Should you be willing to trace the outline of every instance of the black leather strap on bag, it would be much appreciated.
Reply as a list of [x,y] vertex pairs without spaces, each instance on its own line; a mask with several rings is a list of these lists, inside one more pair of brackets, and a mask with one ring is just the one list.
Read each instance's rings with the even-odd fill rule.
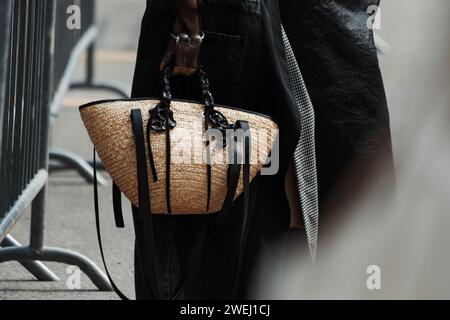
[[156,299],[160,299],[161,295],[159,283],[158,270],[158,262],[154,237],[154,231],[151,210],[149,185],[144,133],[143,130],[143,123],[141,111],[140,109],[133,109],[131,112],[131,118],[133,133],[135,141],[138,182],[139,204],[139,221],[146,224],[146,231],[144,235],[146,239],[145,244],[145,250],[152,259],[146,259],[146,265],[150,268],[149,273],[152,279],[151,288],[153,295]]
[[[99,245],[102,261],[104,265],[105,271],[111,285],[114,290],[122,300],[130,300],[117,286],[113,280],[107,267],[104,254],[101,235],[101,230],[99,212],[98,190],[97,179],[97,170],[95,165],[93,166],[94,176],[94,201],[95,213],[96,227],[97,237]],[[94,149],[93,154],[93,158],[95,164],[96,162],[96,150]]]
[[[251,150],[251,140],[249,123],[245,121],[237,121],[234,127],[234,142],[230,147],[234,149],[232,162],[229,164],[228,177],[228,188],[224,203],[223,208],[216,221],[217,225],[223,225],[231,209],[236,192],[240,176],[242,166],[243,176],[244,200],[244,209],[242,227],[240,237],[238,253],[238,258],[235,278],[230,295],[229,294],[228,299],[234,299],[237,295],[247,241],[251,223],[251,219],[253,211],[253,205],[251,205],[250,192],[250,172]],[[242,130],[242,134],[235,135],[237,130]]]
[[125,226],[123,216],[122,205],[121,196],[121,192],[117,185],[113,182],[113,189],[112,193],[114,213],[115,223],[117,228],[124,228]]
[[[243,176],[244,198],[244,210],[242,227],[238,255],[238,264],[233,289],[230,295],[230,299],[235,298],[238,290],[239,281],[240,279],[246,246],[251,223],[251,220],[253,211],[250,207],[250,172],[251,150],[251,145],[250,128],[248,122],[244,121],[236,121],[235,130],[242,129],[244,133],[242,138],[243,138],[244,159],[243,164]],[[231,190],[234,196],[236,191]]]

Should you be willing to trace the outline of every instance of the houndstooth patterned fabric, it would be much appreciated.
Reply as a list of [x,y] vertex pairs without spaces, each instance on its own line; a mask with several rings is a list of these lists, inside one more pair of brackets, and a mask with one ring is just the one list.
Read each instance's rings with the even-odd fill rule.
[[298,145],[294,154],[295,171],[302,212],[309,248],[310,256],[314,265],[316,257],[318,238],[319,211],[316,161],[315,140],[315,116],[313,107],[308,93],[298,64],[288,38],[282,26],[282,31],[286,54],[289,66],[293,93],[297,103],[301,117],[301,126],[302,130]]

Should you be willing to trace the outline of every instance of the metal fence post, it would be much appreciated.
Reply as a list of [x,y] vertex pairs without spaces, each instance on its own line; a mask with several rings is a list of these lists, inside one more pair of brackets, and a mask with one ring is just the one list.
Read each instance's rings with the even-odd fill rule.
[[[0,52],[5,52],[7,49],[7,45],[9,42],[9,36],[8,27],[10,23],[11,1],[0,1],[0,12],[5,12],[6,14],[4,19],[0,19]],[[1,146],[3,127],[3,117],[5,105],[5,89],[6,89],[4,85],[0,85],[0,146]],[[5,83],[6,81],[7,55],[1,53],[0,58],[0,84]],[[0,160],[2,150],[0,147]]]
[[[49,137],[49,107],[51,99],[51,88],[53,80],[54,55],[55,11],[55,1],[47,1],[48,6],[44,12],[45,16],[44,19],[46,27],[44,31],[44,43],[48,43],[44,51],[44,66],[42,94],[43,94],[41,114],[42,119],[39,143],[40,154],[39,160],[39,168],[48,171],[48,166],[49,158],[48,153]],[[44,235],[45,223],[44,225],[47,185],[44,185],[33,201],[32,204],[30,233],[30,247],[35,250],[41,250],[44,245]]]
[[[64,70],[60,70],[61,81],[59,81],[59,87],[57,91],[64,92],[68,89],[75,90],[104,90],[112,92],[124,98],[128,98],[128,89],[119,84],[108,81],[99,81],[95,79],[95,42],[97,35],[97,28],[95,22],[96,1],[92,0],[76,0],[76,3],[83,9],[82,20],[82,28],[84,31],[79,40],[75,43],[70,55],[63,57],[68,60],[64,65]],[[92,168],[93,164],[70,151],[50,148],[50,167],[51,171],[60,170],[74,169],[89,183],[93,183],[93,172]],[[85,78],[80,82],[70,82],[70,76],[79,56],[84,52],[86,53],[85,72]],[[51,113],[52,117],[57,117],[59,113],[59,108],[58,93],[55,98],[56,103],[52,104]],[[73,3],[75,0],[59,0],[58,5],[62,7],[67,6],[68,2]],[[106,185],[105,181],[100,175],[98,182],[102,185]],[[103,169],[102,163],[98,161],[95,165],[99,169]],[[64,35],[64,28],[58,28],[61,32],[61,36]]]

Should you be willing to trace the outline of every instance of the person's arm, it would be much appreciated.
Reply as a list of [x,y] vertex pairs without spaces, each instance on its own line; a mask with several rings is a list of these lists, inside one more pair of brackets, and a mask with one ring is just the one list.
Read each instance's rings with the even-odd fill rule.
[[173,58],[175,61],[175,66],[173,72],[174,75],[183,75],[188,76],[193,74],[198,69],[198,60],[201,44],[201,35],[203,34],[201,30],[201,21],[198,8],[199,4],[198,0],[172,0],[175,1],[175,6],[177,13],[177,17],[172,32],[173,36],[178,36],[181,34],[187,34],[190,38],[190,43],[186,43],[182,41],[177,42],[174,38],[171,37],[165,54],[160,65],[162,71]]

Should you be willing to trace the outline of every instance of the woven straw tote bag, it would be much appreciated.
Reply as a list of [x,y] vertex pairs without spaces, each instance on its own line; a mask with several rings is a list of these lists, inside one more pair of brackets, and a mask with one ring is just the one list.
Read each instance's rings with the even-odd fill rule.
[[[222,130],[233,128],[229,124],[241,120],[247,121],[250,128],[250,137],[260,137],[259,132],[267,133],[267,138],[251,144],[252,162],[250,166],[250,181],[254,178],[268,158],[272,146],[276,138],[277,124],[266,116],[234,108],[213,106],[210,96],[207,92],[205,105],[197,102],[171,101],[171,93],[165,93],[163,102],[157,99],[139,100],[123,100],[94,102],[80,107],[82,120],[105,168],[119,188],[134,205],[139,208],[138,176],[135,140],[132,125],[131,110],[140,110],[145,135],[149,132],[150,144],[146,142],[146,157],[148,161],[148,178],[151,197],[151,214],[196,214],[215,213],[221,210],[225,199],[227,187],[227,164],[231,143],[221,151],[212,144],[210,148],[215,155],[214,159],[224,159],[223,163],[214,162],[211,166],[211,185],[208,187],[208,166],[205,160],[208,147],[203,141],[205,129],[205,111],[209,116],[210,128]],[[170,111],[169,124],[169,138],[171,142],[170,168],[166,168],[166,152],[165,115],[166,108]],[[240,195],[243,190],[242,172],[235,196]],[[150,145],[153,159],[149,159],[149,149]],[[185,148],[180,148],[180,144],[187,141]],[[166,190],[168,182],[170,189]],[[207,85],[206,79],[202,84]],[[165,87],[168,89],[168,80]]]
[[[113,194],[114,210],[117,227],[124,227],[121,206],[121,192],[129,199],[133,206],[135,212],[141,220],[151,224],[151,214],[183,215],[204,214],[217,214],[217,224],[223,224],[234,200],[244,192],[244,212],[241,242],[239,250],[243,250],[249,225],[250,215],[250,183],[258,174],[270,156],[270,152],[277,138],[277,124],[267,116],[237,108],[215,105],[205,73],[200,70],[197,74],[204,100],[202,103],[172,99],[170,84],[171,66],[162,72],[163,92],[161,99],[140,99],[99,101],[80,106],[81,118],[104,166],[114,182]],[[101,245],[96,183],[94,183],[95,204],[99,241]],[[197,245],[201,246],[206,234],[206,226],[198,235]],[[158,297],[159,286],[155,278],[154,293]],[[126,299],[110,279],[113,286],[122,298]],[[155,259],[154,248],[149,248],[150,255]],[[155,262],[154,270],[156,279],[157,262]]]

